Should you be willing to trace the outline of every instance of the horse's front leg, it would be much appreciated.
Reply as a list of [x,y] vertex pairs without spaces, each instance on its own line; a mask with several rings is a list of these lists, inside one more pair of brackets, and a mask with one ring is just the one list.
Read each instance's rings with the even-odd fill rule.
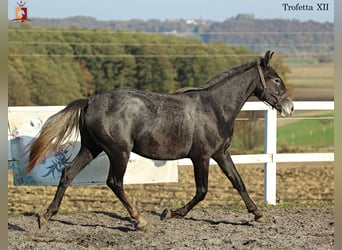
[[220,167],[224,173],[228,178],[231,182],[234,188],[238,191],[242,198],[247,208],[248,212],[253,213],[255,217],[255,221],[260,222],[266,222],[266,218],[263,214],[257,207],[253,200],[250,197],[247,191],[244,183],[233,162],[228,151],[223,152],[219,153],[213,157]]
[[194,169],[194,173],[196,186],[196,193],[192,200],[181,208],[175,210],[167,209],[167,208],[162,212],[161,217],[162,220],[171,218],[176,217],[178,216],[183,217],[197,204],[204,199],[207,193],[208,189],[208,177],[209,163],[209,159],[192,159]]

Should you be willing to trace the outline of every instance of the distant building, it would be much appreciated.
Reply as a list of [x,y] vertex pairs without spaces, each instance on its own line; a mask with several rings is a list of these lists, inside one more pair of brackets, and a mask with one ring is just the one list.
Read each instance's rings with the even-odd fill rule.
[[188,19],[187,21],[186,19],[186,24],[191,25],[196,25],[199,23],[194,19]]
[[254,14],[238,14],[235,19],[240,21],[253,20],[255,18]]

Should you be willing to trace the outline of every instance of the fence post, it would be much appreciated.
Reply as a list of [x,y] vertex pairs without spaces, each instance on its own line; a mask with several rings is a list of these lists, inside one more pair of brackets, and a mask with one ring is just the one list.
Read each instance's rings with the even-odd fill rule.
[[264,163],[264,203],[265,205],[269,204],[274,205],[276,204],[276,162],[273,161],[274,155],[276,154],[277,148],[277,110],[270,108],[265,111],[264,137],[264,153],[270,155],[272,160],[271,162]]

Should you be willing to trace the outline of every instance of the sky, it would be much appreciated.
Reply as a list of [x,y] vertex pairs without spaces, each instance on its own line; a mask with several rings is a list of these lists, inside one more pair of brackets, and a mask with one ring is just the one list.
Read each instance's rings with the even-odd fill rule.
[[[254,14],[255,18],[268,19],[280,18],[283,19],[297,19],[303,21],[312,20],[322,22],[334,22],[334,0],[306,0],[302,1],[298,0],[100,0],[96,1],[92,0],[53,0],[23,0],[28,8],[28,18],[40,17],[47,18],[62,18],[74,16],[90,16],[100,20],[127,20],[135,18],[146,20],[151,19],[159,19],[163,20],[170,19],[197,19],[202,18],[217,21],[222,21],[230,17],[234,17],[238,14]],[[15,9],[20,0],[8,0],[8,18],[11,19],[15,18]],[[285,8],[285,4],[295,7],[297,3],[311,7],[314,10],[289,10],[289,7]],[[323,2],[328,4],[328,10],[319,10],[318,4]]]

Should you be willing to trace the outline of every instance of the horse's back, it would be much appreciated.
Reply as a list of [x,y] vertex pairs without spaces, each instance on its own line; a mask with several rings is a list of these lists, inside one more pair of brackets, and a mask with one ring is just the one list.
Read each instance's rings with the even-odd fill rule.
[[103,127],[108,131],[111,130],[121,131],[122,129],[129,128],[135,120],[143,120],[148,123],[148,119],[145,119],[155,112],[153,111],[155,104],[149,98],[143,97],[146,92],[123,90],[112,90],[96,96],[89,101],[89,103],[86,114],[85,121],[88,127],[96,129]]
[[135,120],[137,119],[142,120],[148,119],[152,120],[172,116],[181,116],[189,112],[189,100],[185,97],[183,98],[179,96],[134,90],[112,90],[96,96],[93,99],[89,100],[89,103],[87,112],[89,121],[95,117],[98,118],[112,117],[114,121],[119,118],[125,118]]
[[192,104],[184,97],[160,94],[140,91],[118,90],[113,90],[98,96],[89,101],[89,105],[86,113],[85,122],[88,128],[96,138],[103,146],[114,142],[118,145],[123,145],[132,146],[132,151],[150,158],[163,159],[176,159],[186,156],[191,147],[193,133],[195,128],[195,124],[191,110]]

